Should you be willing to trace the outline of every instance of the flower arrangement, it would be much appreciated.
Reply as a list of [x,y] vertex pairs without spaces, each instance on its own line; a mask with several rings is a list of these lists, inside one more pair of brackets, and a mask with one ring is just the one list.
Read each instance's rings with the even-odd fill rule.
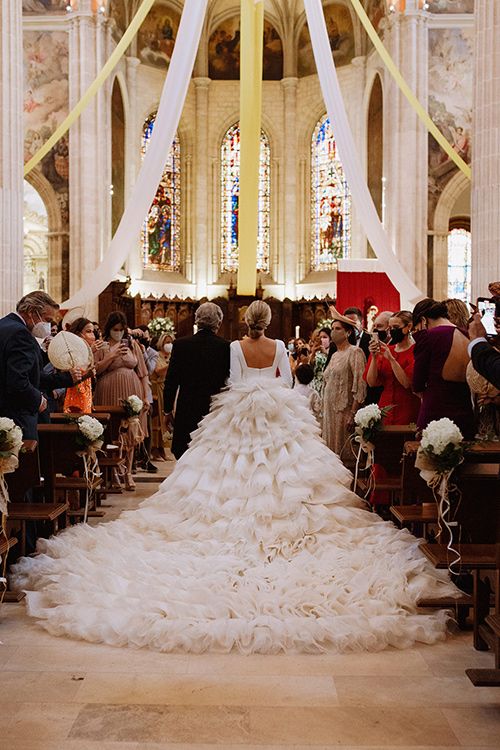
[[464,447],[464,440],[461,431],[453,421],[447,418],[430,422],[428,426],[423,430],[421,442],[419,450],[420,454],[420,463],[422,463],[422,453],[425,458],[424,461],[427,465],[427,470],[431,470],[434,474],[441,475],[450,473],[463,461]]
[[103,425],[96,419],[88,415],[84,415],[75,420],[75,422],[79,431],[77,437],[77,443],[87,449],[99,450],[102,445],[102,439],[104,431]]
[[4,417],[0,417],[0,513],[7,515],[7,504],[9,499],[8,495],[7,486],[4,479],[4,474],[13,472],[18,466],[18,455],[23,443],[22,430],[11,419]]
[[372,443],[375,433],[381,429],[383,425],[383,419],[393,407],[389,406],[381,408],[375,404],[370,404],[357,411],[355,417],[354,416],[356,440],[362,444]]
[[151,320],[148,325],[148,329],[153,337],[158,337],[164,334],[169,334],[173,336],[175,335],[175,327],[173,322],[171,318],[167,317],[158,317]]
[[320,330],[324,328],[331,330],[333,322],[334,322],[333,319],[328,318],[326,319],[322,319],[317,322],[316,326],[316,330]]
[[122,403],[128,418],[135,417],[139,416],[143,408],[143,401],[136,395],[132,395],[123,400]]

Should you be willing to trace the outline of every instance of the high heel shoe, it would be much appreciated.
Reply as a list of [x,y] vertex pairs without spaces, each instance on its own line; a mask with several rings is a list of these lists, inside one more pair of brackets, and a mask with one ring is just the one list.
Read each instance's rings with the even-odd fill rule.
[[135,483],[132,477],[132,474],[128,473],[125,476],[125,490],[128,491],[135,491],[136,487]]

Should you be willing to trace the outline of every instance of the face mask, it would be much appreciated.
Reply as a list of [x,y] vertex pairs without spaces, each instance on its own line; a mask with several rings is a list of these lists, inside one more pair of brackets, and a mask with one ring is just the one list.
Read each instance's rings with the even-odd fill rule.
[[171,353],[173,346],[173,344],[171,343],[166,343],[164,346],[164,351],[167,353]]
[[123,330],[117,331],[119,330],[111,330],[109,336],[115,341],[121,341],[124,335],[124,331]]
[[373,332],[376,332],[378,335],[378,337],[380,341],[384,342],[387,340],[388,332],[387,330],[377,330]]
[[287,346],[288,350],[289,351],[293,353],[295,351],[295,347],[293,343],[289,343]]
[[392,344],[396,344],[401,343],[404,339],[405,335],[402,328],[391,328],[390,330],[391,338],[391,342]]
[[342,343],[346,340],[346,336],[344,332],[338,331],[332,331],[331,336],[331,340],[337,345]]
[[50,321],[48,322],[44,321],[40,318],[39,322],[35,323],[31,331],[31,333],[35,338],[44,339],[51,336],[51,331],[52,325]]

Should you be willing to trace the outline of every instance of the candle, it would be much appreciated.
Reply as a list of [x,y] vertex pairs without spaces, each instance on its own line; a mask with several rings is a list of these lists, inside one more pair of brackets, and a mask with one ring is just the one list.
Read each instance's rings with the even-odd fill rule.
[[198,328],[197,324],[194,324],[193,327],[193,334],[196,334],[198,332]]
[[298,324],[295,328],[295,338],[299,338],[300,336],[300,327]]

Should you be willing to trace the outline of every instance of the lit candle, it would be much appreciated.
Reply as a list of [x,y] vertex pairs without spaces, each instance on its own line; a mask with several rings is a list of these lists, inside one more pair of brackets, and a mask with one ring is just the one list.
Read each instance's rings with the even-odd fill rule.
[[198,332],[198,328],[197,324],[194,324],[193,327],[193,334],[196,334]]
[[295,328],[295,337],[297,340],[300,336],[300,327],[298,324]]

